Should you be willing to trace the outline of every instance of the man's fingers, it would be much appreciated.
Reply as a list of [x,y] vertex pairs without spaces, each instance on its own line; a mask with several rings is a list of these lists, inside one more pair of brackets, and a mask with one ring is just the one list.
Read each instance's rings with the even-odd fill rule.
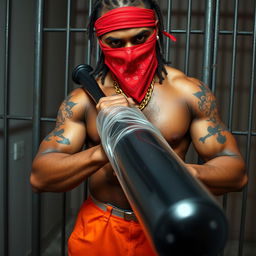
[[132,106],[134,105],[134,101],[131,99],[129,99],[122,95],[113,95],[111,96],[103,97],[101,98],[96,106],[98,112],[108,107],[115,106],[128,106],[126,107]]

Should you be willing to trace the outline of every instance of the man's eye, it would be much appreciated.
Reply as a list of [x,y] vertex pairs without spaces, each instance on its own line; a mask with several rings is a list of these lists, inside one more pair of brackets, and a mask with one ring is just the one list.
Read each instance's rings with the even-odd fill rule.
[[120,47],[121,47],[122,43],[121,41],[110,41],[109,44],[110,46],[115,48]]
[[140,44],[145,42],[147,37],[144,35],[143,36],[139,36],[135,38],[134,43],[135,44]]
[[139,36],[141,37],[137,37],[136,41],[137,39],[137,42],[143,42],[145,40],[145,36]]

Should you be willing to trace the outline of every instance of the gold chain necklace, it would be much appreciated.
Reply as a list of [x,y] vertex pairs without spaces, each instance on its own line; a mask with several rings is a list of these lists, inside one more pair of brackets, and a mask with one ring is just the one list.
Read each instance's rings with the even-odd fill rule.
[[[155,79],[153,78],[149,88],[148,89],[146,94],[144,98],[140,104],[139,104],[138,108],[141,110],[143,110],[147,105],[151,98],[154,87]],[[120,87],[118,83],[115,79],[113,79],[113,83],[115,90],[116,93],[118,94],[122,94],[126,96],[125,94]]]

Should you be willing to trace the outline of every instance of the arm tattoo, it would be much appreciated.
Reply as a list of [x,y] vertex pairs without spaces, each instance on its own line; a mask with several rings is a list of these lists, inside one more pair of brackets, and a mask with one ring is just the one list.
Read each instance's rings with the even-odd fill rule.
[[48,149],[40,153],[42,154],[55,153],[60,153],[60,151],[55,149]]
[[218,157],[226,156],[236,158],[240,158],[240,154],[239,156],[238,154],[228,150],[223,150],[223,151],[218,153],[210,158],[210,160],[215,158]]
[[210,137],[216,135],[218,135],[216,139],[218,143],[223,144],[226,142],[226,136],[221,133],[226,130],[226,129],[223,124],[222,125],[218,117],[217,110],[217,106],[216,101],[213,97],[210,90],[204,85],[202,83],[200,86],[201,91],[194,93],[193,95],[199,99],[198,104],[199,109],[204,115],[208,117],[207,121],[211,122],[213,124],[212,126],[208,126],[207,131],[209,132],[204,137],[200,137],[199,139],[203,144]]
[[72,109],[77,103],[75,103],[71,101],[72,95],[69,95],[64,101],[61,106],[58,112],[55,129],[44,139],[47,141],[51,141],[52,137],[57,137],[56,142],[62,144],[68,145],[70,144],[70,140],[63,135],[65,130],[60,128],[64,123],[66,119],[68,119],[72,118],[73,114]]

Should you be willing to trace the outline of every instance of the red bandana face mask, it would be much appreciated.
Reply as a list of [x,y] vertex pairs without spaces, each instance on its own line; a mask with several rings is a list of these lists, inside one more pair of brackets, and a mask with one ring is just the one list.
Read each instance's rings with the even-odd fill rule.
[[[123,91],[127,96],[132,98],[139,104],[144,98],[155,74],[158,64],[156,56],[156,30],[145,43],[130,47],[112,48],[106,45],[99,39],[99,43],[105,58],[105,63],[109,68]],[[144,27],[156,27],[156,21],[154,11],[150,9],[139,8],[135,7],[122,7],[111,10],[98,19],[95,24],[96,32],[98,37],[109,32],[121,29]],[[174,41],[176,40],[173,36],[165,32],[162,32]]]
[[145,43],[130,47],[116,48],[112,48],[105,45],[99,40],[100,45],[105,57],[105,63],[109,68],[114,75],[114,77],[117,81],[119,83],[120,87],[127,96],[132,98],[139,103],[143,100],[151,83],[153,78],[158,64],[156,56],[156,30],[151,36]]

